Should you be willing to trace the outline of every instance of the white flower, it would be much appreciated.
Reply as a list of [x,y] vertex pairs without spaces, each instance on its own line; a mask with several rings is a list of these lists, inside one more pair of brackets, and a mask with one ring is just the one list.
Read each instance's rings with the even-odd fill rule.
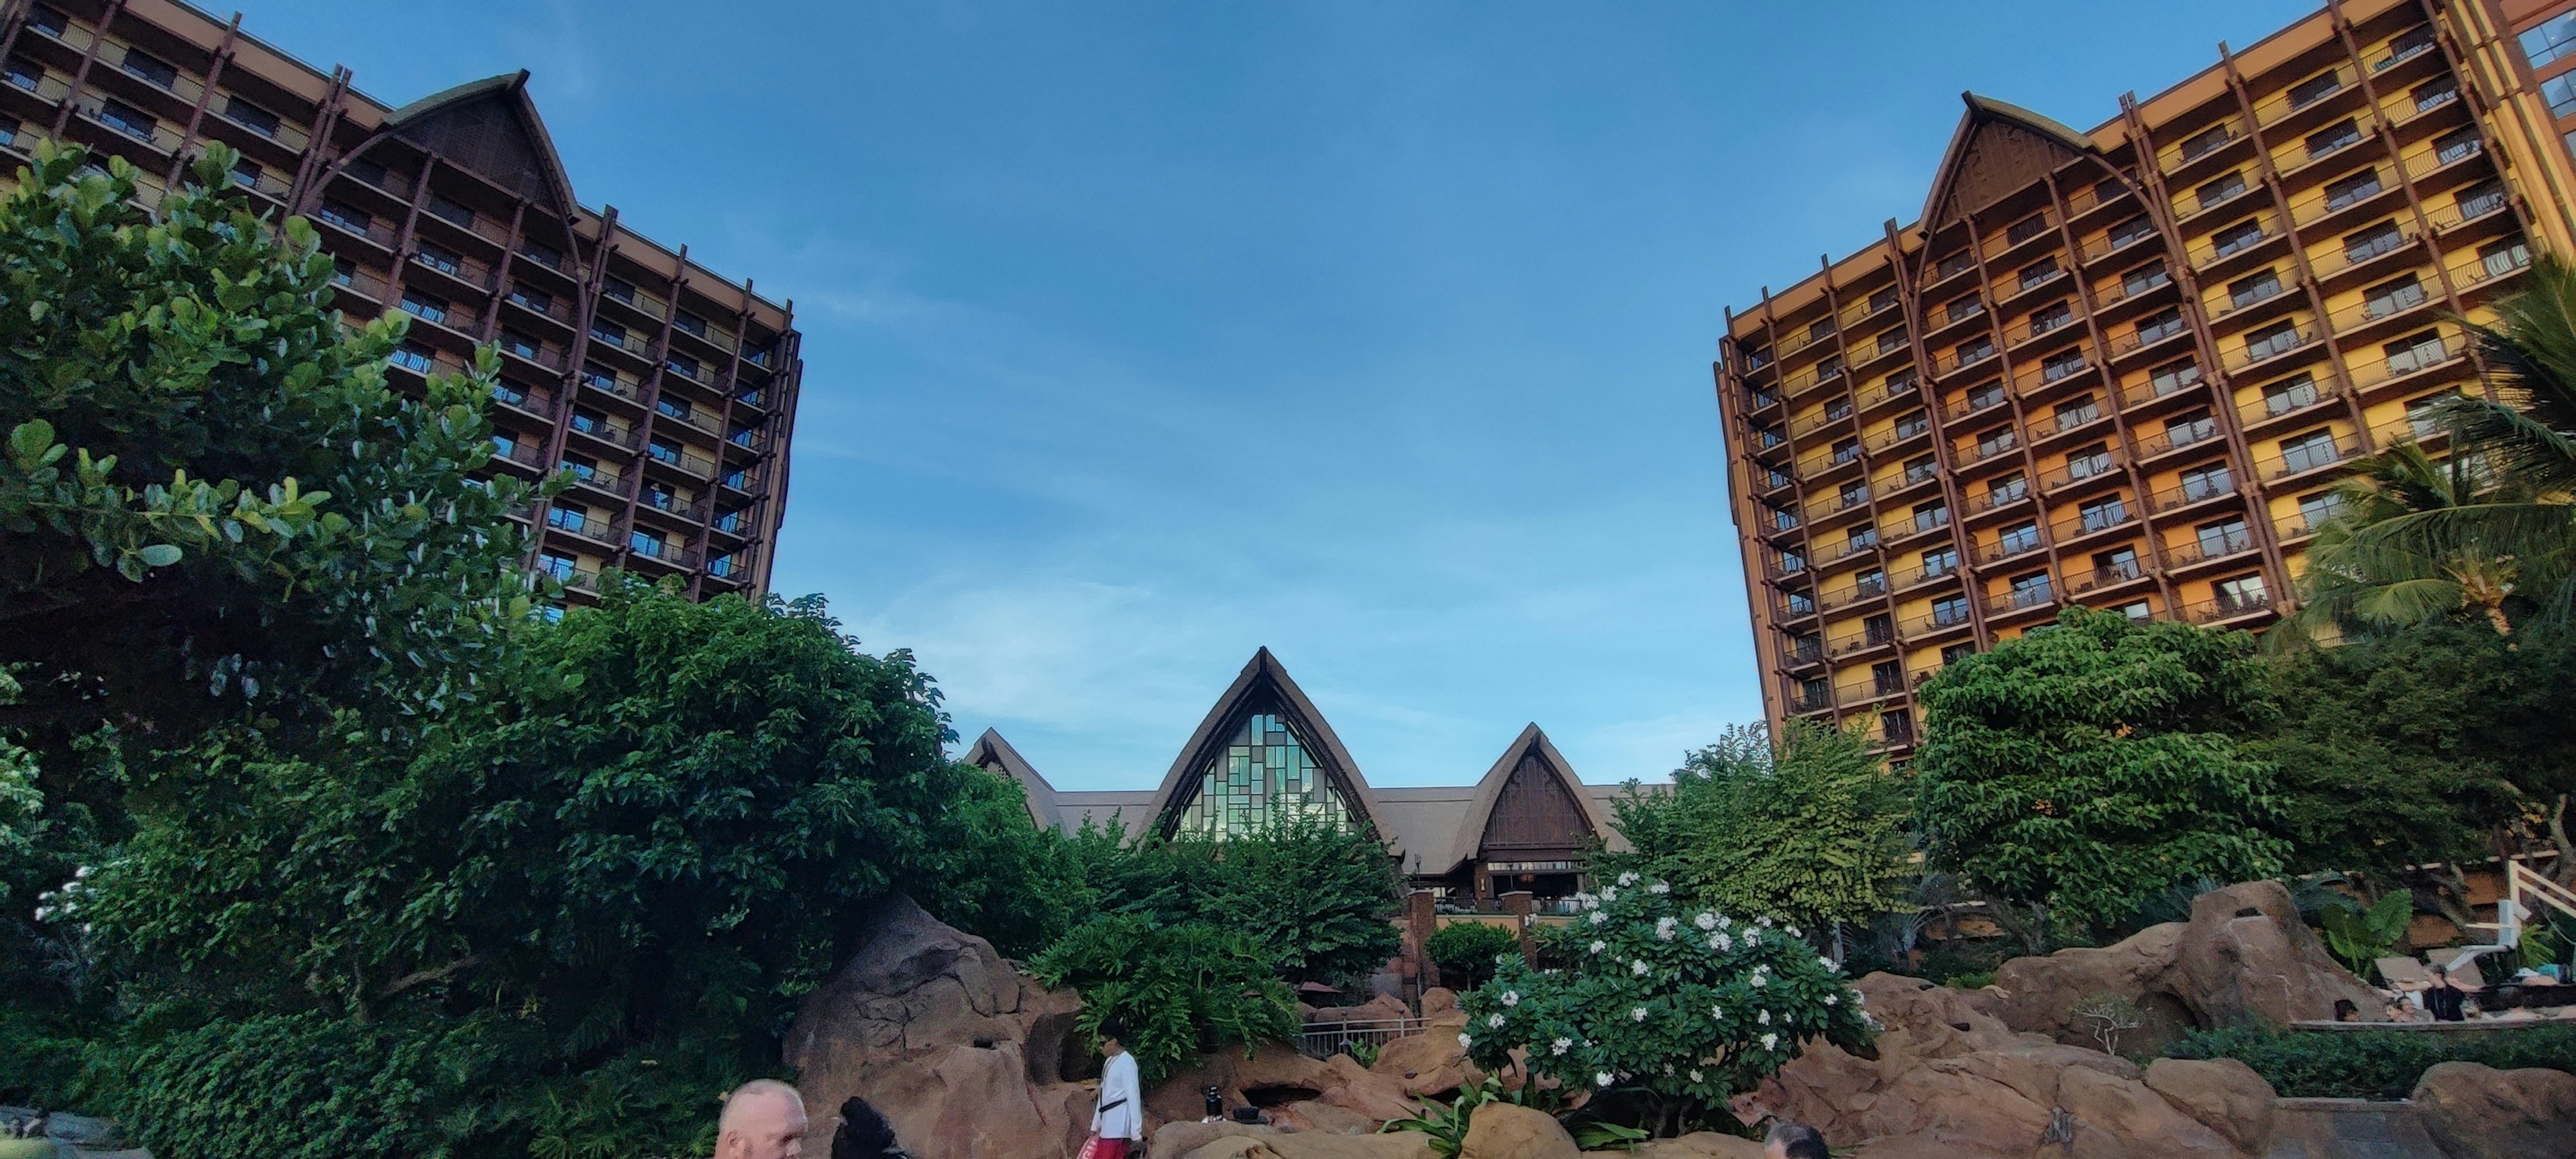
[[34,911],[34,920],[41,922],[49,920],[52,912],[51,907],[39,906]]
[[1617,880],[1617,884],[1623,887],[1633,885],[1639,879],[1639,875],[1633,871],[1628,871],[1620,874]]
[[1828,972],[1834,972],[1840,969],[1838,965],[1828,957],[1819,955],[1818,959],[1819,965]]
[[1462,1049],[1472,1048],[1472,1040],[1471,1036],[1465,1033],[1458,1034],[1458,1041]]
[[1730,928],[1733,924],[1731,918],[1724,915],[1720,915],[1717,924],[1720,929]]
[[1656,934],[1659,940],[1669,941],[1673,939],[1678,923],[1675,918],[1668,916],[1658,920],[1656,928]]
[[1697,1084],[1704,1081],[1703,1072],[1698,1069],[1693,1069],[1688,1072],[1688,1077],[1691,1082]]
[[1753,927],[1746,927],[1743,936],[1743,942],[1748,947],[1757,945],[1760,937],[1760,931]]
[[1721,1007],[1714,1005],[1710,1008],[1712,1019],[1718,1021],[1723,1021],[1724,1017],[1723,1012]]
[[1760,1040],[1761,1044],[1766,1051],[1776,1050],[1779,1036],[1775,1033],[1765,1033]]
[[1733,939],[1723,930],[1714,931],[1709,935],[1708,942],[1711,948],[1721,951],[1730,951],[1733,947]]
[[1785,932],[1789,935],[1793,937],[1801,936],[1797,927],[1793,925],[1785,927]]
[[1632,1021],[1641,1023],[1648,1017],[1648,1011],[1646,1007],[1639,1005],[1632,1008],[1631,1015]]
[[1487,1023],[1489,1027],[1498,1029],[1504,1026],[1506,1021],[1505,1016],[1500,1013],[1496,1013],[1489,1016]]
[[1603,953],[1606,949],[1606,941],[1597,939],[1589,944],[1589,952],[1596,955]]
[[1782,1015],[1783,1024],[1794,1025],[1794,1014],[1785,1010]]
[[1502,1004],[1507,1007],[1516,1007],[1521,998],[1516,991],[1506,991],[1501,996]]
[[1611,1086],[1614,1080],[1611,1073],[1605,1071],[1596,1073],[1595,1080],[1597,1086],[1604,1088]]
[[82,880],[88,878],[92,872],[92,867],[84,865],[76,867],[75,876],[75,880]]
[[1833,1006],[1838,1004],[1838,996],[1833,994],[1828,994],[1823,999],[1823,1003],[1828,1006]]
[[1598,909],[1601,900],[1593,895],[1586,893],[1578,895],[1578,902],[1581,908],[1588,910]]
[[1853,994],[1856,1008],[1865,1007],[1865,994],[1854,990]]
[[1765,1009],[1757,1012],[1757,1024],[1768,1026],[1771,1022],[1771,1015],[1769,1010]]
[[1646,975],[1651,967],[1641,959],[1631,961],[1632,974],[1641,977]]
[[1772,919],[1767,916],[1758,919],[1758,924],[1763,927],[1767,928],[1773,925]]
[[1878,1029],[1880,1025],[1874,1016],[1864,1011],[1862,1017],[1865,1024],[1873,1029]]
[[1757,972],[1749,978],[1749,984],[1755,988],[1765,988],[1767,985],[1767,976]]
[[1561,1056],[1567,1053],[1573,1043],[1570,1038],[1560,1037],[1553,1040],[1551,1044],[1551,1054]]
[[1592,925],[1600,925],[1605,924],[1608,919],[1608,915],[1602,911],[1595,910],[1590,915],[1589,920]]
[[1714,913],[1704,911],[1694,919],[1695,926],[1702,931],[1709,931],[1717,928],[1718,920]]
[[1658,895],[1668,894],[1670,890],[1668,883],[1659,881],[1652,883],[1649,887],[1649,892]]
[[1604,902],[1615,901],[1618,894],[1617,888],[1613,887],[1604,887],[1600,894],[1600,900]]

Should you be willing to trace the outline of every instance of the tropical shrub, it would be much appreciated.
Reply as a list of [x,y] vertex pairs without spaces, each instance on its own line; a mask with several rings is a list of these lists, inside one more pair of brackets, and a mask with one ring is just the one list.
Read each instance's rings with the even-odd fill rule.
[[1567,965],[1544,971],[1507,959],[1495,978],[1462,999],[1470,1020],[1461,1040],[1478,1066],[1495,1073],[1507,1067],[1513,1048],[1526,1049],[1529,1072],[1613,1102],[1626,1095],[1635,1104],[1637,1123],[1668,1134],[1701,1120],[1799,1054],[1809,1038],[1860,1049],[1874,1037],[1858,995],[1796,931],[1765,917],[1746,922],[1679,898],[1668,885],[1629,872],[1583,901],[1580,919],[1548,931],[1549,951]]
[[1294,998],[1258,939],[1205,922],[1162,923],[1142,914],[1106,914],[1076,927],[1028,963],[1034,977],[1049,987],[1073,986],[1085,1003],[1078,1025],[1083,1034],[1096,1034],[1102,1022],[1115,1019],[1127,1029],[1122,1044],[1136,1057],[1141,1083],[1148,1088],[1194,1063],[1202,1051],[1238,1043],[1245,1047],[1288,1038],[1300,1028]]
[[2397,1030],[2365,1031],[2288,1031],[2262,1024],[2245,1024],[2188,1033],[2164,1051],[2168,1057],[2191,1059],[2234,1058],[2254,1069],[2283,1097],[2406,1099],[2426,1069],[2444,1061],[2469,1061],[2504,1070],[2536,1067],[2576,1071],[2576,1026],[2539,1024],[2476,1034],[2429,1034]]
[[1493,977],[1500,958],[1519,954],[1519,937],[1513,931],[1500,925],[1474,921],[1456,921],[1441,927],[1424,942],[1424,951],[1444,973],[1466,976],[1468,986],[1478,985]]
[[2367,909],[2350,903],[2329,906],[2319,914],[2322,936],[2330,952],[2357,977],[2368,978],[2373,974],[2376,959],[2389,955],[2403,936],[2414,914],[2411,895],[2395,890]]
[[1280,820],[1262,829],[1224,839],[1146,837],[1131,841],[1113,827],[1086,824],[1069,843],[1081,884],[1078,905],[1087,912],[1147,915],[1164,924],[1200,921],[1251,934],[1288,983],[1318,982],[1339,988],[1376,972],[1402,948],[1402,934],[1392,922],[1400,906],[1400,876],[1381,839],[1368,830],[1346,830],[1320,819]]

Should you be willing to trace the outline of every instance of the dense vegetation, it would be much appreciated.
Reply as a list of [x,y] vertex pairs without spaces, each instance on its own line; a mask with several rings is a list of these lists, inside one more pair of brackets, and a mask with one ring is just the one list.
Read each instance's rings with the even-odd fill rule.
[[2188,1059],[2232,1058],[2248,1064],[2283,1097],[2398,1099],[2407,1098],[2426,1068],[2447,1061],[2475,1062],[2501,1070],[2537,1067],[2576,1072],[2576,1026],[2523,1026],[2510,1031],[2484,1034],[2428,1034],[2399,1031],[2287,1031],[2263,1025],[2243,1025],[2190,1033],[2166,1049],[2167,1056]]

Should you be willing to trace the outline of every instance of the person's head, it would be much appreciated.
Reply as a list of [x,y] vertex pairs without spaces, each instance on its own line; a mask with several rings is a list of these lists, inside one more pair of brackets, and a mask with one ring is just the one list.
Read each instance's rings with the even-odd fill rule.
[[2437,986],[2447,985],[2449,980],[2449,970],[2443,966],[2436,965],[2429,968],[2429,976],[2433,984]]
[[2357,1021],[2359,1017],[2359,1011],[2357,1005],[2349,999],[2337,999],[2333,1005],[2334,1020],[2341,1022],[2350,1022]]
[[1803,1124],[1782,1122],[1774,1124],[1765,1135],[1765,1159],[1829,1159],[1829,1151],[1821,1134],[1814,1128]]
[[1125,1052],[1124,1042],[1128,1032],[1122,1020],[1114,1017],[1106,1017],[1098,1024],[1095,1034],[1097,1046],[1104,1057],[1112,1057]]
[[798,1091],[787,1083],[763,1079],[746,1083],[729,1094],[720,1115],[715,1159],[801,1159],[802,1138],[807,1128],[807,1117]]

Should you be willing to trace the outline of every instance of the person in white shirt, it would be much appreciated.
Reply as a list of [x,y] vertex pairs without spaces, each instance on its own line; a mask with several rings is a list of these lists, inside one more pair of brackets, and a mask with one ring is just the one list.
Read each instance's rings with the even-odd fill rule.
[[1097,1031],[1099,1047],[1105,1059],[1091,1130],[1098,1141],[1087,1159],[1126,1159],[1132,1145],[1142,1138],[1144,1124],[1137,1062],[1120,1041],[1125,1029],[1114,1019],[1104,1019]]

